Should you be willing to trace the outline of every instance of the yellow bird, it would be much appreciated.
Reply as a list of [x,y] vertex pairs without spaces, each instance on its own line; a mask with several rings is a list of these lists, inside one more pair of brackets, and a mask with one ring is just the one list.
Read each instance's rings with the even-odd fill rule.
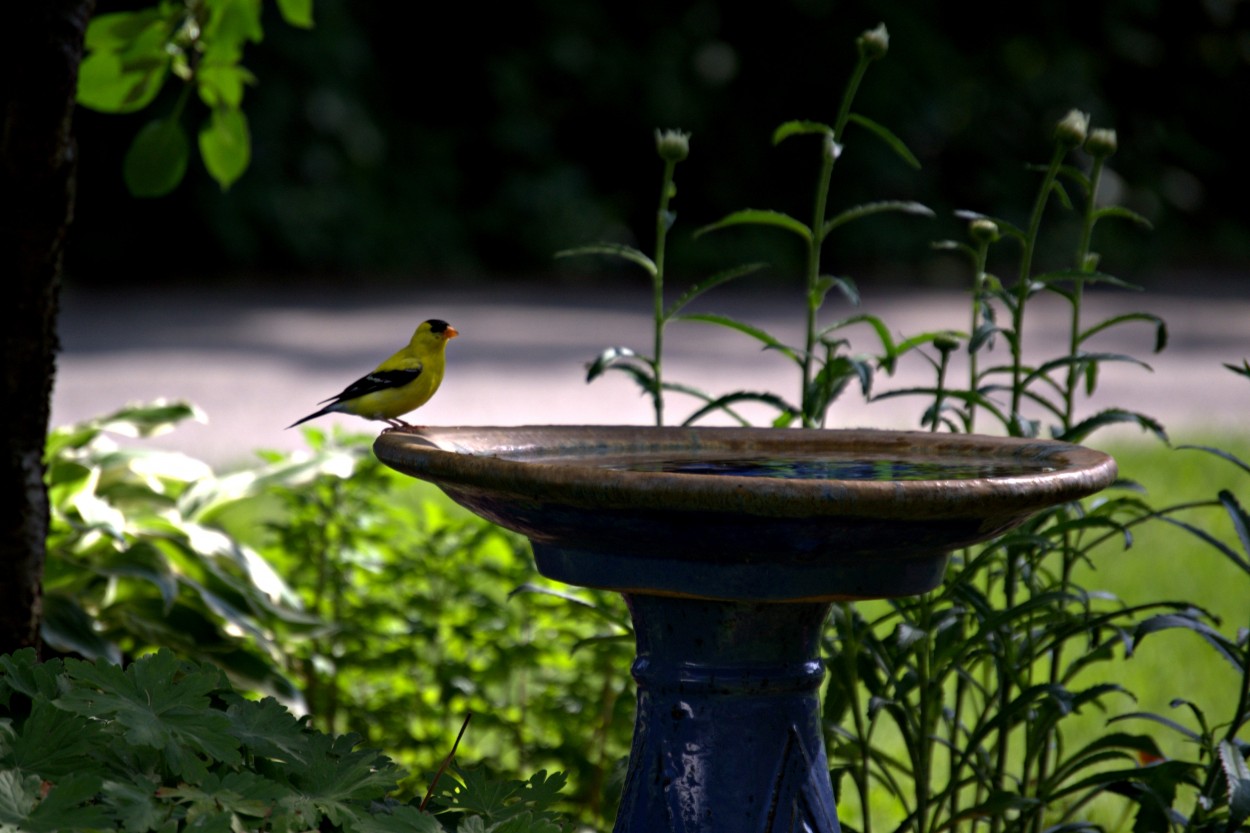
[[336,396],[321,401],[331,403],[291,424],[289,428],[331,412],[347,413],[370,419],[386,421],[392,428],[413,427],[399,418],[426,403],[438,389],[444,376],[446,343],[459,332],[444,320],[430,319],[420,324],[407,345],[377,366],[375,370],[354,382]]

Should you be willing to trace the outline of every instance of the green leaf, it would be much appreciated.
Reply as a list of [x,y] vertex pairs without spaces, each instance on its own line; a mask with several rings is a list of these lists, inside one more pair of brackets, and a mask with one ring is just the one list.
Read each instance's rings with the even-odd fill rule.
[[1126,219],[1143,226],[1147,228],[1153,228],[1152,223],[1142,215],[1121,206],[1109,206],[1098,209],[1094,213],[1095,220],[1101,219],[1105,217],[1110,217]]
[[196,73],[197,91],[202,101],[211,108],[237,109],[241,106],[246,85],[257,83],[255,76],[245,68],[234,63],[222,64],[210,63],[207,59],[198,66]]
[[92,110],[109,113],[130,113],[146,107],[159,93],[167,74],[170,58],[160,53],[147,60],[125,63],[119,55],[107,51],[87,55],[80,65],[77,92],[78,103]]
[[[1250,516],[1238,501],[1231,491],[1225,489],[1218,493],[1219,501],[1224,508],[1237,535],[1243,551],[1250,559]],[[1250,574],[1250,560],[1240,563]]]
[[817,280],[815,285],[809,294],[808,302],[810,306],[818,308],[822,305],[829,290],[835,288],[854,306],[859,306],[861,300],[857,285],[850,277],[838,277],[827,275],[820,275]]
[[897,212],[930,217],[936,216],[932,210],[920,203],[912,201],[879,201],[852,207],[843,211],[826,221],[822,230],[822,234],[826,235],[840,226],[857,219],[885,212]]
[[622,244],[606,243],[598,243],[559,251],[555,254],[556,258],[590,255],[604,255],[618,257],[634,263],[642,267],[654,278],[658,273],[658,268],[652,259],[636,248]]
[[673,320],[695,321],[713,324],[741,332],[756,339],[764,344],[766,348],[775,349],[797,363],[799,359],[798,354],[794,349],[786,345],[762,329],[723,315],[702,313],[692,313],[676,316]]
[[245,172],[250,162],[251,143],[246,116],[241,110],[230,108],[217,108],[213,112],[208,122],[199,132],[199,148],[207,170],[225,191]]
[[812,135],[810,134],[833,136],[834,130],[829,126],[819,122],[799,120],[792,120],[784,123],[777,127],[772,137],[772,143],[775,147],[787,138],[798,135]]
[[586,383],[590,382],[602,375],[609,369],[623,370],[635,375],[646,389],[650,390],[654,385],[654,372],[650,360],[640,356],[630,348],[621,346],[615,346],[604,349],[587,367]]
[[[114,829],[106,810],[92,803],[102,784],[102,779],[97,775],[84,773],[69,775],[49,785],[51,789],[40,799],[46,787],[37,776],[31,778],[20,778],[16,772],[5,770],[0,772],[0,822],[6,822],[24,833],[57,833],[64,830],[85,830]],[[37,801],[33,807],[29,804],[33,793]]]
[[305,762],[308,757],[308,737],[302,724],[285,707],[271,696],[258,701],[239,698],[225,710],[230,722],[230,733],[256,757],[286,762]]
[[58,705],[80,715],[116,722],[129,743],[163,751],[172,773],[193,780],[203,779],[207,760],[238,763],[238,741],[229,734],[229,721],[224,713],[208,710],[208,695],[219,687],[223,676],[215,669],[200,669],[192,663],[181,663],[168,649],[139,658],[125,670],[108,663],[95,664],[66,659],[66,671],[78,685],[58,698]]
[[1148,313],[1138,312],[1114,316],[1101,321],[1082,332],[1079,337],[1079,342],[1083,343],[1093,335],[1119,325],[1141,320],[1155,325],[1155,340],[1153,352],[1157,353],[1165,349],[1168,341],[1168,332],[1166,323],[1161,317]]
[[354,749],[360,739],[357,735],[346,735],[333,738],[327,735],[315,734],[309,738],[309,767],[299,779],[298,791],[335,824],[343,825],[345,821],[359,819],[358,803],[380,799],[393,789],[404,774],[390,759],[373,749]]
[[46,780],[57,780],[81,770],[90,768],[93,763],[89,754],[94,736],[98,733],[99,727],[76,715],[69,714],[54,706],[44,696],[33,700],[30,713],[22,724],[5,757],[7,763],[25,772],[37,774]]
[[189,155],[189,144],[185,133],[178,121],[171,118],[154,120],[145,125],[136,136],[125,156],[123,163],[123,176],[129,192],[136,197],[157,197],[170,193],[182,181],[187,167]]
[[776,227],[796,234],[806,242],[810,242],[812,238],[811,230],[803,223],[784,213],[771,210],[745,209],[733,213],[716,222],[700,228],[693,235],[697,237],[709,232],[733,226],[744,225],[755,225]]
[[314,24],[313,13],[313,0],[278,0],[277,5],[284,20],[290,25],[300,28],[312,28]]
[[1226,740],[1219,743],[1218,753],[1225,780],[1230,818],[1225,829],[1232,830],[1238,829],[1250,816],[1250,768],[1239,747]]
[[694,299],[711,289],[735,279],[755,272],[766,267],[767,263],[757,262],[735,267],[718,273],[707,279],[692,286],[670,305],[665,315],[665,319],[670,319]]
[[261,19],[262,4],[257,0],[216,0],[208,5],[208,18],[204,26],[203,40],[209,44],[211,49],[222,49],[241,55],[243,45],[248,42],[259,43],[263,38]]
[[888,145],[906,164],[915,169],[920,169],[921,165],[918,159],[896,135],[880,124],[860,114],[852,112],[848,117],[849,122],[856,124],[867,129]]
[[205,414],[196,406],[187,402],[158,399],[148,404],[128,406],[92,422],[99,429],[129,437],[148,437],[157,436],[174,429],[180,423],[187,420],[202,423],[207,421]]
[[782,415],[796,415],[800,412],[793,406],[775,394],[763,392],[737,391],[717,397],[695,411],[687,417],[682,424],[687,426],[692,425],[705,415],[718,411],[729,411],[729,406],[745,402],[754,402],[768,405],[777,409]]
[[61,692],[63,662],[56,658],[41,662],[32,648],[22,648],[10,654],[0,654],[0,704],[7,704],[11,693],[17,692],[33,700],[39,698],[54,699]]
[[379,808],[372,814],[362,818],[353,825],[354,833],[445,833],[443,826],[430,814],[410,805],[400,805],[392,807]]
[[1157,420],[1141,413],[1114,408],[1105,410],[1083,420],[1057,435],[1056,438],[1070,443],[1081,443],[1098,429],[1116,424],[1135,424],[1143,429],[1152,433],[1165,443],[1169,440],[1164,426]]
[[100,801],[119,822],[121,831],[155,831],[169,816],[169,805],[160,804],[156,796],[156,785],[141,775],[134,775],[130,781],[106,780],[102,787]]
[[79,103],[94,110],[116,113],[134,112],[148,105],[159,91],[168,72],[171,58],[167,45],[170,34],[178,24],[180,14],[176,6],[162,5],[137,11],[105,14],[93,18],[88,26],[85,43],[88,54],[80,64],[77,95]]
[[117,662],[121,660],[121,651],[116,645],[103,637],[95,627],[96,620],[83,609],[75,599],[60,592],[46,592],[44,600],[44,615],[40,628],[41,635],[50,645],[64,652],[71,652],[90,659]]

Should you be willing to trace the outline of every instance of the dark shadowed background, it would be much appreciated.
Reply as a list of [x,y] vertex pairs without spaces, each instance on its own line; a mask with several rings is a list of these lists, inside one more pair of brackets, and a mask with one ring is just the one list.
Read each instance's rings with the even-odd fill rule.
[[[660,170],[651,135],[657,126],[693,132],[691,158],[679,168],[678,222],[670,248],[672,273],[689,277],[760,257],[782,266],[799,254],[772,234],[764,251],[745,234],[690,239],[691,230],[741,207],[768,207],[807,217],[816,144],[799,138],[771,148],[771,130],[790,118],[832,122],[860,32],[885,21],[891,36],[889,56],[871,68],[855,108],[896,132],[921,159],[923,171],[909,170],[881,142],[851,133],[835,174],[833,205],[887,198],[920,199],[939,213],[935,221],[887,218],[857,224],[832,242],[834,268],[868,281],[944,283],[948,260],[929,251],[930,240],[962,234],[951,211],[967,207],[1023,222],[1034,182],[1025,164],[1046,161],[1052,124],[1072,106],[1090,112],[1093,125],[1118,129],[1120,150],[1112,160],[1117,200],[1152,220],[1150,235],[1123,223],[1100,225],[1101,246],[1115,255],[1107,270],[1149,284],[1196,270],[1218,279],[1250,256],[1243,130],[1234,126],[1250,102],[1250,4],[1228,0],[1041,3],[1006,12],[1000,3],[782,1],[765,5],[694,1],[609,3],[550,0],[511,4],[439,3],[437,22],[419,6],[363,0],[316,0],[313,31],[292,30],[267,3],[264,43],[250,46],[244,61],[260,80],[244,97],[254,145],[251,169],[225,194],[196,163],[173,196],[144,202],[127,196],[120,175],[125,147],[144,120],[171,109],[177,90],[170,84],[151,110],[125,117],[80,110],[80,197],[68,267],[70,284],[264,277],[272,283],[351,274],[439,282],[559,275],[567,281],[599,268],[586,262],[554,264],[553,251],[604,237],[648,246]],[[101,13],[137,5],[100,0]]]

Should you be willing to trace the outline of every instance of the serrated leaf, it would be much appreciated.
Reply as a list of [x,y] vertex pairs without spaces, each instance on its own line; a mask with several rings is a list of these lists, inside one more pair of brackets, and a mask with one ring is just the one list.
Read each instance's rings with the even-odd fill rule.
[[288,709],[271,696],[258,701],[245,700],[241,698],[225,710],[230,722],[230,732],[253,756],[286,762],[304,762],[307,758],[308,737],[303,726]]
[[181,663],[170,650],[163,650],[137,660],[124,670],[109,663],[94,664],[75,660],[66,660],[65,670],[78,685],[60,696],[58,705],[77,714],[115,722],[129,743],[163,751],[172,772],[192,780],[204,777],[207,760],[235,763],[239,760],[238,741],[229,734],[229,722],[225,714],[207,709],[208,694],[219,688],[223,678],[217,669],[200,669],[192,663]]
[[353,827],[354,833],[445,833],[443,826],[430,814],[410,805],[399,805],[385,810],[378,810],[358,820]]
[[137,197],[160,197],[174,190],[184,177],[189,157],[189,144],[185,133],[178,121],[172,118],[151,121],[139,131],[128,150],[123,161],[123,178],[131,194]]
[[818,122],[802,120],[792,120],[784,123],[777,127],[772,136],[772,145],[777,145],[786,139],[798,135],[821,135],[832,136],[834,132],[831,126]]
[[[71,774],[52,783],[46,793],[16,826],[24,833],[58,833],[65,830],[87,830],[110,829],[114,826],[106,810],[94,804],[94,798],[101,788],[102,779],[97,775],[87,773]],[[0,799],[0,821],[8,814],[4,809],[6,802]],[[0,780],[0,795],[4,790],[4,785]],[[41,784],[40,794],[45,790]]]
[[100,728],[82,717],[64,712],[43,696],[33,700],[30,713],[23,723],[6,756],[7,763],[27,773],[37,774],[43,779],[55,781],[92,766],[90,753],[93,740]]
[[247,118],[240,109],[228,107],[219,107],[214,109],[209,120],[199,133],[199,148],[206,167],[210,174],[225,192],[246,170],[250,163],[251,144]]
[[376,750],[355,748],[361,739],[356,735],[346,735],[333,738],[319,733],[309,737],[309,764],[296,785],[297,789],[334,823],[343,824],[345,820],[358,818],[356,803],[380,799],[393,789],[405,773],[388,758]]
[[907,164],[917,170],[921,168],[919,160],[895,134],[882,125],[860,114],[852,112],[848,117],[849,122],[854,123],[868,130],[888,145]]
[[122,830],[129,831],[150,831],[158,829],[160,823],[168,817],[169,808],[158,803],[156,796],[157,784],[137,774],[132,781],[116,781],[106,780],[102,787],[100,801],[118,821]]
[[0,683],[6,692],[5,700],[7,703],[7,691],[14,691],[33,699],[39,698],[54,699],[59,695],[65,684],[63,677],[63,661],[58,658],[52,658],[46,661],[39,661],[35,651],[31,648],[22,648],[10,654],[0,654]]
[[702,227],[694,232],[694,236],[698,237],[709,232],[740,225],[755,225],[780,228],[797,235],[806,242],[810,242],[812,238],[811,230],[800,221],[784,213],[772,210],[744,209],[730,214],[716,222]]

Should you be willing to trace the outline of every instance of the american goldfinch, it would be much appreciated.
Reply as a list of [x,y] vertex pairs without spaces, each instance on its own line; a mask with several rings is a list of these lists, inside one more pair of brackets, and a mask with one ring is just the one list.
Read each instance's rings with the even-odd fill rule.
[[407,345],[377,366],[375,370],[354,382],[336,396],[321,401],[331,403],[291,424],[289,428],[331,412],[347,413],[370,419],[386,421],[392,428],[412,427],[399,417],[425,404],[436,392],[444,376],[446,343],[459,332],[444,320],[430,319],[420,324]]

